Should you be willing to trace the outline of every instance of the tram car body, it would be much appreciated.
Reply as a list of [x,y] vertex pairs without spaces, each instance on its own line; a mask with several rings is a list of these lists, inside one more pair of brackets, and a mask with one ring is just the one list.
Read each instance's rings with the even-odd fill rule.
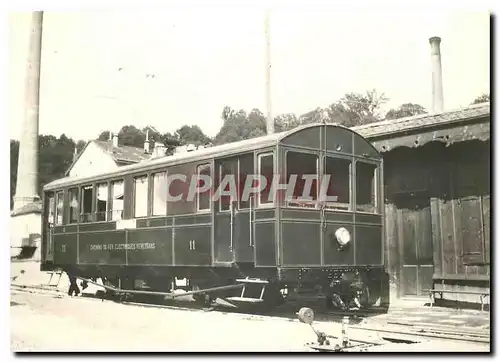
[[[124,289],[135,289],[139,279],[152,290],[165,291],[171,290],[174,278],[186,278],[192,288],[202,289],[234,284],[246,278],[257,285],[266,284],[269,291],[246,297],[238,291],[226,291],[224,297],[242,300],[273,300],[275,294],[315,288],[330,301],[335,295],[347,304],[353,287],[365,295],[364,303],[372,304],[379,295],[385,274],[383,248],[383,161],[378,151],[362,136],[343,126],[332,124],[312,124],[289,131],[149,160],[123,167],[108,173],[84,177],[67,177],[51,182],[44,187],[43,202],[42,270],[61,269],[75,276],[89,278],[104,277],[116,281]],[[210,191],[198,193],[190,200],[188,182],[175,182],[168,178],[174,175],[184,175],[188,180],[201,174],[210,176],[213,180]],[[246,199],[242,193],[249,174],[269,180],[265,188]],[[216,197],[217,190],[226,175],[235,175],[238,192],[236,199],[231,196]],[[280,184],[288,185],[295,174],[298,178],[293,186],[272,198],[272,178],[279,174]],[[325,175],[331,175],[325,192],[319,181]],[[318,175],[307,188],[303,175]],[[320,202],[320,190],[333,201]],[[167,199],[167,190],[175,200]]]

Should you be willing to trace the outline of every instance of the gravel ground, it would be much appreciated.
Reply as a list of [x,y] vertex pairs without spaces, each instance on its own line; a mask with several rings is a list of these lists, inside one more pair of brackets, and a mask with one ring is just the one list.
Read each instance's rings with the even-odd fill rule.
[[[297,321],[291,321],[278,318],[258,317],[232,313],[195,311],[127,305],[106,301],[74,297],[58,296],[54,293],[33,293],[19,292],[12,290],[11,295],[11,351],[16,352],[30,351],[111,352],[265,352],[309,351],[305,343],[314,341],[315,337],[310,327]],[[489,351],[489,345],[470,344],[462,341],[454,342],[435,341],[412,344],[395,343],[378,349],[382,351],[408,351],[412,349],[420,351]],[[320,322],[316,326],[327,333],[338,335],[341,328],[339,323],[331,322]],[[373,332],[358,332],[351,331],[350,338],[373,339]]]

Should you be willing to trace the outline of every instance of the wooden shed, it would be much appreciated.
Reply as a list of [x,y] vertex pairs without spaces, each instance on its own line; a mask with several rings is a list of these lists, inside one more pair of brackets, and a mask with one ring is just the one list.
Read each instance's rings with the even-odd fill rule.
[[[400,298],[404,297],[427,296],[426,289],[439,288],[449,291],[482,291],[489,289],[490,273],[490,146],[490,103],[484,103],[458,110],[385,121],[353,128],[373,143],[384,155],[385,175],[386,233],[385,257],[391,282],[391,296]],[[453,299],[477,302],[478,297],[453,293]]]

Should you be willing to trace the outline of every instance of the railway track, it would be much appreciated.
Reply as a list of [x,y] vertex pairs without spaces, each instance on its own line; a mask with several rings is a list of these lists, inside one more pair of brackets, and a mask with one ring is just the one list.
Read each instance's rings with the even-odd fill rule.
[[[410,343],[402,341],[414,340],[419,341],[423,339],[430,340],[442,340],[470,342],[484,344],[490,344],[490,329],[483,331],[477,328],[453,327],[447,327],[436,324],[398,322],[390,321],[385,325],[367,323],[367,318],[382,314],[384,310],[361,310],[353,311],[327,310],[322,299],[301,298],[290,301],[270,311],[264,311],[241,309],[235,309],[223,304],[223,301],[217,300],[217,303],[209,307],[204,306],[191,301],[166,300],[159,302],[146,295],[136,299],[127,301],[114,300],[115,302],[127,305],[148,308],[161,308],[173,310],[208,312],[215,311],[242,315],[245,319],[260,320],[279,318],[280,320],[297,321],[297,311],[306,304],[315,310],[315,320],[323,324],[327,322],[341,322],[343,318],[349,317],[349,329],[355,331],[373,332],[383,336],[387,340],[401,341],[397,343]],[[28,287],[20,285],[12,284],[10,289],[20,292],[51,294],[58,298],[66,298],[67,294],[54,288],[46,287]],[[82,293],[78,298],[113,301],[112,299],[96,295]]]

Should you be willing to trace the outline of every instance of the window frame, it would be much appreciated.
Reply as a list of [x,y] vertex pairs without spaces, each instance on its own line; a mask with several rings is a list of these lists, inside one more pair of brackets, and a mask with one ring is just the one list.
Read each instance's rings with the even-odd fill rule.
[[[110,213],[109,217],[109,221],[114,222],[125,219],[124,218],[125,208],[125,179],[123,178],[116,178],[118,179],[113,179],[109,180],[109,213]],[[117,183],[122,183],[123,195],[123,200],[122,198],[123,205],[121,210],[122,214],[122,215],[121,219],[113,219],[113,212],[115,211],[114,206],[114,189],[113,185]]]
[[[133,207],[133,219],[141,219],[148,218],[149,216],[149,208],[150,204],[149,200],[150,190],[149,173],[145,173],[147,174],[141,174],[137,176],[133,176],[132,180],[133,184],[133,203],[132,201]],[[146,195],[146,204],[145,215],[141,216],[137,216],[136,213],[136,209],[137,205],[136,200],[137,195],[136,188],[137,183],[135,181],[139,179],[146,179],[147,184]]]
[[[275,152],[273,151],[269,151],[265,152],[259,153],[257,155],[257,161],[256,165],[257,169],[257,174],[259,177],[259,181],[261,176],[261,170],[262,158],[269,156],[273,157],[272,158],[273,170],[273,179],[276,172],[276,159]],[[276,206],[276,201],[274,198],[273,201],[272,201],[264,203],[261,202],[261,192],[263,191],[259,191],[256,196],[257,196],[257,199],[256,208],[264,209],[268,208],[272,208]],[[249,195],[250,197],[253,196],[255,197],[255,195]],[[271,181],[272,183],[272,178]]]
[[[68,213],[67,211],[68,223],[66,224],[71,225],[78,224],[80,221],[80,187],[78,186],[74,186],[76,187],[72,187],[68,188]],[[76,221],[72,221],[71,216],[71,208],[72,210],[71,203],[71,194],[75,189],[76,191],[77,206],[76,211]]]
[[[95,190],[93,198],[95,203],[94,211],[95,217],[94,222],[99,222],[101,222],[99,223],[111,221],[109,219],[109,207],[110,193],[109,195],[110,187],[110,182],[108,181],[104,181],[100,182],[96,182],[95,185]],[[98,220],[98,197],[99,187],[105,185],[106,185],[107,194],[106,203],[106,210],[104,211],[105,219],[106,220]]]
[[[54,192],[55,207],[54,210],[54,226],[60,226],[65,225],[64,215],[65,211],[65,201],[64,197],[65,195],[64,190],[59,190]],[[62,206],[60,212],[58,212],[58,210],[59,198],[62,202]],[[59,223],[57,222],[58,218],[58,216],[61,216],[61,222]],[[59,195],[63,196],[59,197]]]
[[[347,203],[334,202],[324,203],[324,208],[329,211],[336,212],[352,213],[355,212],[354,203],[355,203],[353,190],[355,190],[355,177],[353,164],[355,163],[355,159],[349,156],[331,153],[326,153],[328,154],[323,155],[323,163],[322,178],[327,175],[326,171],[327,167],[327,157],[335,159],[340,159],[344,160],[349,161],[349,168],[348,173],[349,181],[348,179],[349,191],[349,200],[347,209],[336,208],[335,205],[340,205],[344,206]],[[334,206],[328,206],[333,205]]]
[[[359,214],[376,215],[381,215],[382,211],[381,212],[380,193],[380,179],[379,181],[381,164],[377,162],[365,159],[356,158],[354,161],[355,166],[354,169],[354,190],[353,211]],[[358,188],[357,181],[357,166],[358,162],[368,164],[375,166],[373,181],[374,182],[373,189],[374,212],[362,211],[358,210],[357,192]]]
[[[168,214],[168,197],[165,198],[164,210],[164,214],[155,214],[155,208],[154,210],[155,202],[155,176],[158,175],[163,174],[165,175],[165,179],[167,182],[168,178],[168,170],[166,169],[164,170],[153,171],[150,175],[151,201],[150,213],[151,211],[151,217],[166,217]],[[167,195],[165,196],[168,196],[168,188],[167,191]],[[134,197],[134,202],[135,200],[135,195]],[[134,206],[134,210],[135,212],[135,208]],[[135,182],[134,185],[135,187]]]
[[[200,195],[197,191],[196,196],[196,213],[208,213],[212,212],[212,194],[211,190],[213,190],[213,185],[212,183],[211,187],[208,192],[209,192],[208,197],[208,208],[202,209],[200,209]],[[208,168],[209,170],[209,178],[210,176],[213,180],[213,170],[211,162],[206,162],[196,165],[196,167],[195,172],[197,179],[200,174],[200,170],[204,168]]]
[[[79,210],[80,208],[79,217],[79,223],[93,223],[94,221],[94,208],[95,210],[94,204],[95,184],[85,184],[87,185],[82,185],[78,188],[80,188],[80,205]],[[85,202],[85,198],[84,197],[85,193],[84,190],[86,189],[90,189],[92,193],[91,200],[92,200],[91,205],[91,209],[89,213],[84,213],[83,211]],[[84,215],[87,215],[86,214],[90,215],[89,221],[84,221]]]
[[289,201],[285,198],[284,202],[284,206],[288,208],[294,209],[309,210],[317,210],[320,208],[319,204],[320,188],[321,184],[319,181],[321,180],[320,176],[322,173],[321,168],[321,154],[318,150],[306,149],[285,149],[284,160],[285,177],[287,178],[288,174],[288,162],[287,164],[288,157],[288,153],[291,152],[316,156],[316,175],[317,179],[316,186],[316,194],[317,196],[314,202],[314,207],[306,207],[298,205],[293,205],[294,201]]

